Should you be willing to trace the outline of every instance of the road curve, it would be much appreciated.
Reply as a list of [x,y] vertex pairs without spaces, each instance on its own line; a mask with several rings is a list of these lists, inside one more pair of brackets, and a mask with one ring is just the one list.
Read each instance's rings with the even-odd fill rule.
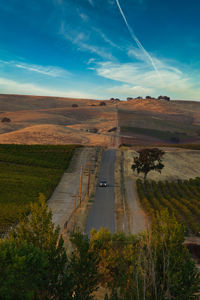
[[115,233],[115,208],[114,185],[114,170],[116,154],[116,150],[112,149],[113,150],[107,150],[103,153],[101,162],[100,167],[98,182],[101,180],[106,180],[108,184],[108,187],[101,187],[97,186],[94,201],[89,214],[86,227],[86,232],[89,236],[89,233],[92,228],[99,229],[102,227],[109,229],[111,233]]

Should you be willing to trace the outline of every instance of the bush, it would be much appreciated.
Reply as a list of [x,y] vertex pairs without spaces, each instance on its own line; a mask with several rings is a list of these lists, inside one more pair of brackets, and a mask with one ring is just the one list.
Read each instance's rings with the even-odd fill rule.
[[11,122],[11,119],[6,117],[5,116],[2,120],[2,122]]

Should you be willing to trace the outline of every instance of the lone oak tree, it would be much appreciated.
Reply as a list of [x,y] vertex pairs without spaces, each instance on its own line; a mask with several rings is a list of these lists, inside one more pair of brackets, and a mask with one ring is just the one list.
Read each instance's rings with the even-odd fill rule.
[[144,180],[146,180],[147,174],[152,170],[154,170],[160,172],[160,174],[164,166],[162,162],[162,159],[165,152],[157,148],[153,148],[151,149],[143,149],[138,151],[139,155],[139,157],[134,157],[134,164],[130,167],[134,170],[133,171],[137,170],[137,173],[144,173]]

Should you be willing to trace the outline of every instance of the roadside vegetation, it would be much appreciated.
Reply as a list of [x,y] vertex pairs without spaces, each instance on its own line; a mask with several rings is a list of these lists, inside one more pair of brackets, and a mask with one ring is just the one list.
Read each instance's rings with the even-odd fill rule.
[[0,145],[0,226],[0,234],[4,233],[8,229],[19,221],[20,215],[29,213],[30,207],[30,203],[38,200],[39,193],[43,193],[47,199],[49,198],[59,181],[64,171],[68,167],[74,151],[77,146],[72,145],[68,146],[40,145]]
[[95,299],[95,293],[101,285],[108,291],[104,299],[111,300],[127,300],[144,299],[148,300],[193,299],[199,299],[200,283],[200,276],[187,249],[183,244],[184,238],[183,226],[177,222],[174,217],[170,217],[167,210],[156,213],[150,231],[131,236],[121,233],[111,234],[106,228],[91,232],[91,238],[78,232],[72,233],[70,239],[74,250],[68,256],[64,247],[62,238],[59,234],[59,228],[54,228],[52,221],[52,214],[47,207],[44,196],[40,195],[39,202],[31,204],[31,213],[29,218],[25,217],[6,239],[0,240],[0,299],[9,300],[37,300],[45,300],[49,299],[62,300],[86,300]]
[[143,181],[139,179],[137,181],[137,189],[140,200],[143,207],[146,213],[152,217],[159,211],[164,208],[168,208],[170,214],[175,216],[177,220],[185,226],[185,234],[191,234],[200,235],[200,179],[198,176],[197,178],[188,180],[179,180],[170,182],[168,181],[157,181],[149,180]]

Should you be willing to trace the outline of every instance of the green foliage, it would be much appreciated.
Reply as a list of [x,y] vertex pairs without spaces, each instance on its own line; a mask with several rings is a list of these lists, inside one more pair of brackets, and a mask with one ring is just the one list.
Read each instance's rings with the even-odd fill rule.
[[99,281],[99,274],[98,269],[99,257],[98,253],[90,249],[90,242],[88,236],[83,235],[79,233],[75,233],[71,235],[70,239],[75,249],[70,259],[69,270],[71,270],[70,278],[73,278],[73,299],[78,300],[88,300],[93,299],[92,293],[98,289]]
[[96,229],[91,231],[91,248],[99,253],[100,260],[99,264],[100,280],[101,284],[110,290],[111,294],[110,299],[117,299],[117,291],[119,291],[119,294],[131,298],[126,298],[132,300],[131,295],[132,285],[135,285],[132,279],[134,270],[133,263],[135,252],[135,246],[138,240],[138,237],[130,235],[131,236],[127,236],[123,233],[116,233],[112,235],[107,229],[102,228],[97,233]]
[[18,222],[21,214],[27,214],[30,210],[30,202],[37,202],[38,196],[41,191],[47,198],[49,198],[59,181],[64,171],[68,166],[74,151],[77,146],[69,145],[70,146],[65,146],[21,145],[0,145],[0,191],[1,189],[0,198],[0,234],[6,231],[12,225]]
[[91,239],[79,233],[72,234],[70,238],[74,248],[71,258],[67,259],[62,239],[59,235],[59,228],[54,228],[51,211],[47,208],[44,196],[40,195],[39,202],[31,204],[31,212],[29,217],[25,217],[11,233],[8,239],[0,240],[0,299],[7,300],[45,300],[49,299],[56,300],[89,300],[94,298],[94,293],[100,284],[107,288],[109,292],[105,298],[111,300],[133,300],[137,299],[156,300],[169,300],[173,299],[182,300],[198,299],[197,294],[200,290],[200,277],[188,251],[183,244],[184,238],[184,227],[177,222],[175,217],[170,217],[168,211],[160,209],[154,216],[151,230],[135,236],[127,236],[123,233],[112,234],[106,229],[95,230],[91,231]]
[[175,217],[170,217],[167,210],[162,210],[156,214],[153,220],[151,230],[140,235],[131,237],[123,234],[117,234],[111,235],[108,230],[102,229],[98,232],[94,231],[91,232],[91,247],[99,252],[100,257],[99,270],[101,273],[101,283],[109,289],[109,293],[105,296],[105,299],[114,300],[134,300],[136,299],[157,300],[184,299],[182,300],[197,299],[197,294],[200,290],[200,276],[190,255],[187,249],[183,244],[184,238],[184,234],[183,227],[177,222]]
[[67,259],[65,250],[63,246],[63,242],[62,237],[59,236],[59,228],[54,229],[54,225],[52,221],[52,213],[48,209],[44,196],[41,193],[38,203],[31,204],[31,213],[29,217],[25,217],[18,225],[10,234],[9,238],[11,242],[15,243],[16,246],[20,248],[24,242],[45,252],[48,261],[48,265],[46,266],[44,275],[42,279],[42,288],[39,292],[41,299],[64,299],[60,296],[63,295],[65,289],[64,284],[66,279],[65,270]]
[[147,174],[152,170],[154,170],[160,172],[160,174],[164,166],[162,163],[162,158],[165,152],[157,148],[154,148],[150,149],[143,149],[139,151],[138,150],[139,156],[140,157],[134,157],[134,163],[131,168],[133,169],[133,171],[137,170],[137,173],[144,173],[144,179],[146,179]]
[[44,251],[25,241],[20,244],[20,246],[15,243],[15,241],[9,241],[5,240],[0,242],[0,299],[9,300],[30,300],[34,298],[38,294],[38,290],[45,288],[43,281],[46,275],[46,271],[48,268],[48,260],[47,255]]
[[184,234],[183,227],[177,222],[175,217],[170,217],[167,210],[163,210],[159,213],[157,213],[153,221],[151,231],[144,235],[144,247],[142,248],[144,260],[144,269],[142,275],[147,285],[146,299],[156,299],[160,300],[169,299],[183,299],[187,300],[192,299],[197,299],[196,293],[199,292],[200,286],[200,276],[190,255],[187,249],[183,244],[184,238]]

